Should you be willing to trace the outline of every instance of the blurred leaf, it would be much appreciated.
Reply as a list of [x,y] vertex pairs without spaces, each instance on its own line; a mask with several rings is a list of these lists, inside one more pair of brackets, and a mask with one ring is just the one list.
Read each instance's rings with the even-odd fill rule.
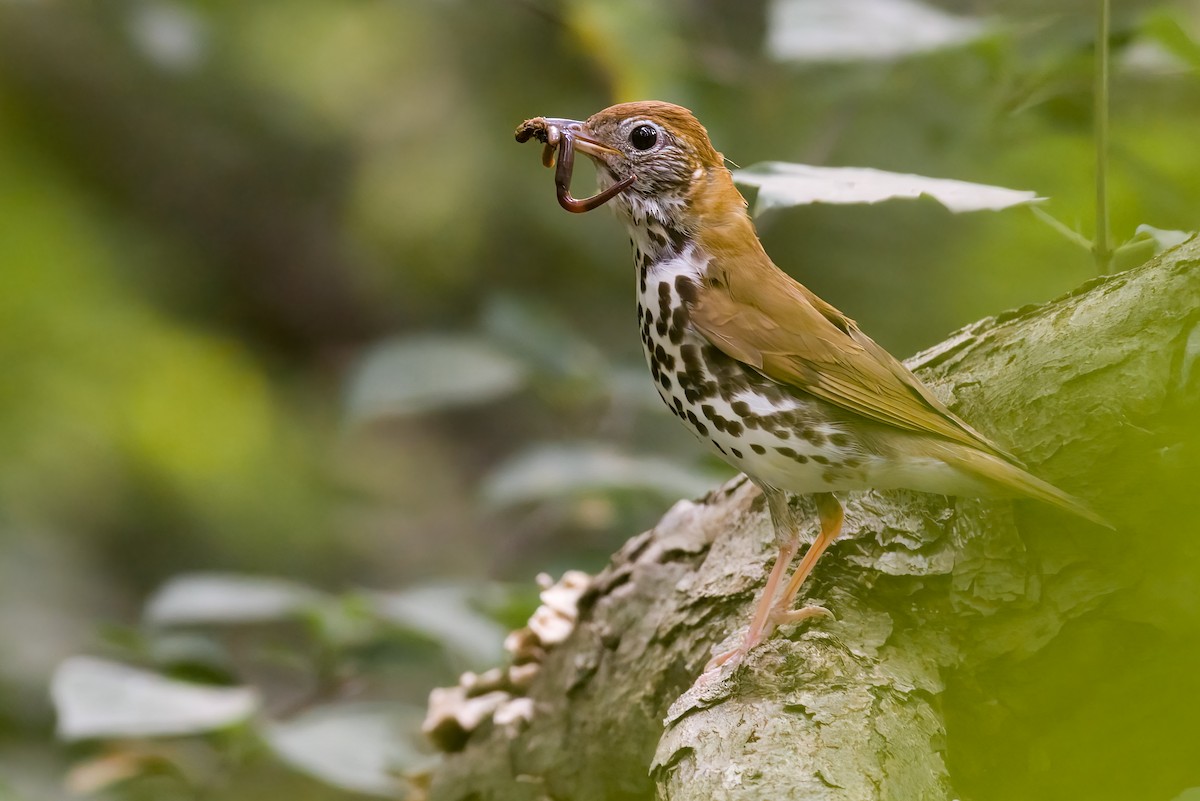
[[201,633],[184,630],[158,631],[148,639],[146,651],[154,666],[169,671],[174,678],[208,683],[232,683],[235,679],[235,667],[228,650],[215,638]]
[[503,640],[506,632],[499,624],[482,614],[472,603],[472,588],[462,584],[438,584],[387,593],[371,593],[369,597],[378,614],[393,622],[426,635],[463,659],[469,668],[482,669],[496,664],[503,656]]
[[1200,70],[1200,45],[1180,24],[1173,13],[1164,8],[1147,15],[1143,24],[1143,32],[1152,40],[1181,62],[1194,70]]
[[1180,245],[1192,238],[1197,233],[1190,231],[1184,231],[1160,229],[1146,224],[1140,224],[1136,228],[1134,240],[1146,239],[1153,242],[1155,255]]
[[482,325],[486,333],[510,346],[531,362],[553,372],[575,378],[598,380],[608,372],[608,365],[602,352],[593,344],[581,337],[557,311],[543,304],[536,304],[530,298],[504,294],[489,299],[484,311]]
[[553,445],[535,446],[509,459],[493,470],[484,482],[482,491],[486,502],[496,506],[507,506],[583,493],[619,490],[650,490],[670,499],[701,495],[723,480],[723,476],[684,468],[663,458],[622,454],[603,444],[582,443],[573,445]]
[[419,750],[418,733],[422,712],[412,707],[365,703],[320,707],[286,722],[270,724],[263,730],[266,741],[282,760],[303,772],[332,785],[351,791],[395,798],[405,798],[406,784],[400,776],[428,765],[433,758]]
[[51,696],[58,715],[58,736],[66,741],[98,737],[136,737],[193,734],[231,726],[245,720],[257,710],[260,700],[254,689],[239,687],[213,687],[172,680],[151,672],[96,658],[82,656],[69,658],[58,667],[51,681]]
[[172,578],[148,600],[144,615],[147,622],[162,625],[178,625],[212,623],[242,623],[274,621],[293,616],[324,599],[324,595],[313,589],[292,581],[270,577],[212,573],[198,573]]
[[336,651],[354,647],[372,640],[378,633],[377,623],[368,602],[357,592],[334,598],[329,602],[315,606],[308,618],[315,634],[326,648]]
[[772,58],[784,61],[813,62],[830,62],[890,59],[962,45],[982,37],[987,33],[988,25],[981,20],[951,15],[937,8],[911,0],[775,0],[769,6],[767,49]]
[[735,181],[744,186],[756,187],[758,191],[753,212],[757,217],[773,209],[817,203],[842,204],[872,204],[892,199],[913,199],[924,196],[931,197],[954,213],[983,210],[999,210],[1040,200],[1035,193],[961,181],[890,172],[870,168],[822,167],[784,162],[764,162],[734,172]]
[[1196,234],[1192,232],[1159,229],[1142,223],[1137,228],[1134,236],[1114,250],[1111,271],[1117,272],[1133,268],[1144,263],[1152,257],[1181,244]]
[[425,334],[383,341],[370,348],[361,360],[349,383],[347,413],[351,422],[359,423],[393,416],[415,414],[456,406],[476,404],[494,400],[514,392],[524,384],[527,371],[522,363],[477,336]]
[[163,69],[181,72],[190,72],[201,66],[206,59],[209,46],[210,33],[203,19],[191,9],[180,3],[171,2],[140,3],[131,8],[127,25],[132,41],[148,59]]

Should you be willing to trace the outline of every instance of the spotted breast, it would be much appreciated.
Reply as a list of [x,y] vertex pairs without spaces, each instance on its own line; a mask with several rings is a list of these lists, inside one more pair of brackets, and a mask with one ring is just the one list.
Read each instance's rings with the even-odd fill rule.
[[796,492],[810,492],[831,487],[842,490],[870,487],[867,477],[868,457],[844,428],[845,414],[823,402],[768,379],[755,370],[723,354],[691,325],[688,304],[695,299],[697,287],[707,279],[708,258],[690,244],[652,261],[634,242],[639,270],[637,314],[645,356],[657,391],[673,415],[679,418],[698,439],[732,465],[769,484]]

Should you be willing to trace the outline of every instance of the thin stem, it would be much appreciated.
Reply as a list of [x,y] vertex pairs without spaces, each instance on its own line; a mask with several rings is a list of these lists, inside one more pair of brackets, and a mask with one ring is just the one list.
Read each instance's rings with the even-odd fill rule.
[[1110,0],[1098,0],[1098,12],[1094,97],[1094,130],[1096,153],[1095,178],[1096,202],[1096,224],[1092,250],[1097,270],[1101,274],[1108,272],[1112,258],[1109,229],[1109,213],[1107,195],[1107,169],[1109,110],[1109,54]]
[[1027,206],[1034,215],[1070,241],[1084,249],[1089,251],[1093,250],[1093,243],[1086,238],[1057,219],[1036,205]]

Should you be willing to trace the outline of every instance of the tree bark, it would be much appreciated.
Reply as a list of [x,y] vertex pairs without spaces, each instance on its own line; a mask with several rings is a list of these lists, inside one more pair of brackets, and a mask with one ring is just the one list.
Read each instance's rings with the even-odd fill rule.
[[[837,615],[778,635],[720,677],[696,681],[711,653],[735,643],[773,556],[770,522],[759,492],[742,477],[696,502],[681,501],[651,530],[627,542],[581,600],[579,622],[569,639],[550,652],[529,692],[535,712],[524,728],[485,725],[438,767],[429,791],[435,801],[478,799],[877,799],[1170,797],[1200,779],[1191,736],[1198,715],[1195,670],[1200,614],[1195,607],[1200,550],[1193,536],[1200,509],[1194,486],[1200,441],[1197,363],[1200,347],[1200,241],[1194,239],[1132,271],[1098,280],[1044,306],[1021,309],[977,322],[908,362],[958,413],[1022,457],[1035,473],[1092,502],[1119,527],[1115,534],[1033,502],[999,503],[899,492],[848,495],[846,529],[803,590],[806,602],[824,604]],[[800,518],[815,527],[812,503],[796,498]]]

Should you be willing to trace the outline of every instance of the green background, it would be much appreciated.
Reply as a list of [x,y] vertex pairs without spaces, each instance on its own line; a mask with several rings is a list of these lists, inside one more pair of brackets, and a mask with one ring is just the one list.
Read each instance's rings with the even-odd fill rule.
[[[821,31],[819,18],[791,31],[776,2],[295,0],[285,3],[160,2],[46,3],[0,1],[0,800],[61,798],[71,765],[132,763],[127,781],[94,783],[112,798],[343,798],[349,793],[284,767],[261,737],[261,723],[323,701],[370,699],[419,714],[429,688],[500,655],[491,639],[472,656],[403,614],[385,621],[365,609],[364,594],[437,586],[461,603],[432,604],[447,617],[517,626],[532,607],[536,573],[598,568],[625,537],[650,525],[676,497],[699,492],[732,472],[703,454],[660,406],[640,361],[627,237],[607,212],[573,216],[560,210],[537,148],[513,143],[514,126],[535,114],[581,118],[615,101],[656,98],[691,106],[725,156],[743,166],[766,160],[880,168],[1037,191],[1048,214],[1088,238],[1093,228],[1092,76],[1095,3],[942,3],[940,8],[981,25],[970,41],[893,58],[783,59],[767,44]],[[1057,296],[1097,274],[1090,253],[1024,209],[956,216],[925,200],[867,207],[813,206],[774,212],[758,224],[767,249],[781,266],[853,317],[885,347],[904,357],[978,317]],[[1133,239],[1137,225],[1193,231],[1200,206],[1200,5],[1122,2],[1114,17],[1110,186],[1114,245]],[[57,664],[85,652],[208,683],[255,683],[267,699],[259,723],[196,738],[55,744],[47,684]],[[144,603],[171,576],[209,571],[281,576],[331,594],[283,620],[181,631],[147,624]],[[1150,244],[1123,252],[1117,269],[1147,257]]]

